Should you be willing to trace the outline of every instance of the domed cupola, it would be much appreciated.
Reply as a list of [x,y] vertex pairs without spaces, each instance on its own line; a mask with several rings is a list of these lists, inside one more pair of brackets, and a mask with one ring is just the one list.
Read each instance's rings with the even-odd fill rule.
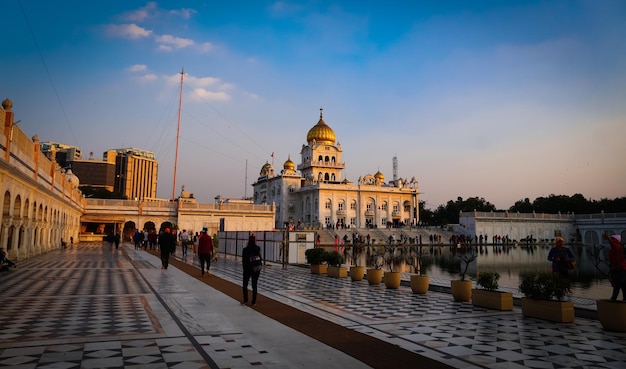
[[315,126],[310,129],[307,135],[307,142],[310,143],[314,141],[318,143],[329,144],[331,145],[335,143],[336,137],[334,131],[324,122],[322,113],[324,109],[320,108],[320,118],[318,122]]
[[283,165],[284,170],[295,170],[295,164],[290,158],[290,156],[289,156],[287,161],[285,161],[284,166]]
[[384,182],[385,178],[384,174],[379,171],[374,175],[375,178],[381,182]]
[[262,166],[259,176],[262,177],[273,177],[274,174],[273,173],[274,169],[273,169],[272,165],[267,162]]

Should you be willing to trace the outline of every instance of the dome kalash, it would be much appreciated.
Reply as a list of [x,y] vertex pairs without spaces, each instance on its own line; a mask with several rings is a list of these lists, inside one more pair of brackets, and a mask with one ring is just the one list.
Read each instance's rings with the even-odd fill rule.
[[284,162],[283,168],[286,170],[295,170],[295,164],[288,156],[288,160]]
[[324,122],[322,114],[323,109],[320,109],[320,118],[318,122],[315,126],[310,129],[307,135],[307,142],[310,143],[314,140],[316,143],[331,144],[335,144],[336,138],[334,131]]

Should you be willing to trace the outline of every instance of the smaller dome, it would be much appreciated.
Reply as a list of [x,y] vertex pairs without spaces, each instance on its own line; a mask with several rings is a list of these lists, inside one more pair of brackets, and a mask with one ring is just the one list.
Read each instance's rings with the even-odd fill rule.
[[381,181],[384,181],[385,177],[384,174],[383,174],[379,171],[373,176],[377,179]]
[[10,99],[6,98],[6,99],[2,101],[2,106],[5,110],[10,111],[13,105],[12,101]]
[[267,161],[262,167],[260,171],[260,176],[264,176],[269,175],[272,169],[272,167]]
[[290,158],[290,156],[289,156],[287,161],[284,162],[283,168],[286,170],[295,170],[295,164]]
[[73,186],[73,188],[79,187],[80,183],[79,178],[74,174],[73,173],[71,169],[67,169],[66,174],[67,181]]

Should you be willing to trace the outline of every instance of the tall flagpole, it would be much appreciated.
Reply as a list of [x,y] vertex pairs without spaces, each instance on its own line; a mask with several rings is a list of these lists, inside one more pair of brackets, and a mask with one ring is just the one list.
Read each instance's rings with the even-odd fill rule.
[[173,183],[172,194],[171,201],[173,202],[175,199],[176,182],[177,172],[178,152],[180,132],[181,108],[182,110],[182,93],[184,74],[184,66],[181,71],[180,89],[179,98],[178,119],[178,123],[176,141],[175,160],[174,164]]

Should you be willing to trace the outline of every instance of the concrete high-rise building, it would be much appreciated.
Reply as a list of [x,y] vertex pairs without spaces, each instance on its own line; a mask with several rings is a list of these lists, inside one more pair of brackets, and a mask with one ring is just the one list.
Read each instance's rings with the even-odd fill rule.
[[105,161],[112,162],[114,157],[115,163],[115,170],[114,191],[123,194],[129,199],[135,199],[156,198],[157,186],[158,163],[153,152],[148,151],[135,148],[124,148],[108,150],[103,155]]
[[115,172],[115,156],[112,161],[102,160],[94,160],[93,158],[89,160],[75,160],[68,163],[72,171],[81,181],[81,186],[89,186],[95,188],[102,188],[108,191],[114,192]]
[[78,147],[60,143],[54,142],[40,142],[40,148],[41,152],[48,157],[52,161],[56,161],[63,169],[69,166],[69,162],[82,159],[82,151]]
[[[342,160],[343,150],[333,130],[324,122],[321,109],[320,118],[317,124],[307,132],[307,144],[303,144],[300,151],[301,163],[296,166],[289,156],[280,174],[276,174],[272,164],[267,163],[262,167],[257,181],[253,184],[255,204],[275,204],[276,218],[276,228],[282,228],[287,225],[314,227],[345,227],[356,228],[416,225],[419,220],[418,207],[418,183],[414,176],[411,180],[397,178],[385,183],[385,176],[379,171],[359,177],[356,184],[342,177],[346,165]],[[393,168],[396,176],[397,166]]]

